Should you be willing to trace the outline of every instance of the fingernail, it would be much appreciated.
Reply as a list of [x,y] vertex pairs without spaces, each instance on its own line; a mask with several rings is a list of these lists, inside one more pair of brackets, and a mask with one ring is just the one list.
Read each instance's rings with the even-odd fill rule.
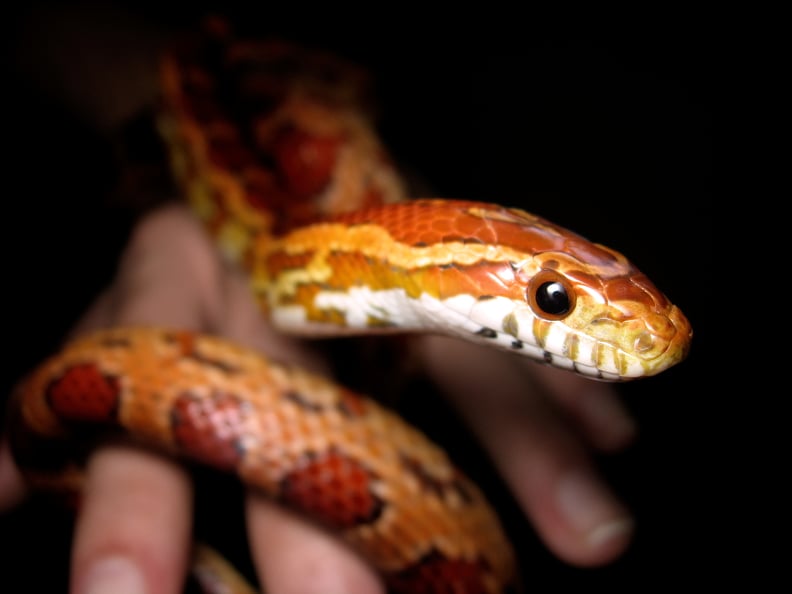
[[633,520],[597,480],[581,472],[573,472],[560,480],[558,488],[558,504],[562,513],[575,530],[582,534],[591,547],[597,548],[614,539],[630,532],[633,527]]
[[88,572],[80,592],[84,594],[145,594],[146,590],[143,576],[137,565],[127,558],[115,556],[103,559],[97,562]]

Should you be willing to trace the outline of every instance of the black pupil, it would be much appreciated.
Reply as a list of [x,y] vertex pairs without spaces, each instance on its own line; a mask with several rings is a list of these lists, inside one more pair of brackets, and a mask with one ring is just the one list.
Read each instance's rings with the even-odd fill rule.
[[536,295],[536,304],[545,312],[552,315],[559,315],[567,312],[570,307],[570,301],[565,288],[560,282],[545,282],[539,286]]

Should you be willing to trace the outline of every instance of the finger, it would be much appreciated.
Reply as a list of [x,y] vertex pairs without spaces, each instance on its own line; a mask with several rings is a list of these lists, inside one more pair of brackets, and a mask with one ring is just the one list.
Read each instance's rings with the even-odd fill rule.
[[[168,461],[137,451],[115,448],[101,448],[92,458],[88,469],[83,504],[75,533],[72,582],[74,592],[121,592],[173,593],[181,591],[189,544],[191,491],[184,474]],[[219,301],[215,280],[219,270],[215,252],[192,217],[183,208],[169,206],[153,212],[137,225],[121,259],[117,277],[112,287],[100,295],[72,331],[74,335],[109,326],[129,324],[155,324],[199,329],[208,324]]]
[[491,456],[548,547],[567,562],[585,566],[606,563],[622,553],[628,544],[632,530],[632,520],[628,511],[598,477],[582,443],[537,387],[531,385],[515,360],[495,351],[448,339],[434,338],[423,341],[423,354],[429,370],[438,383],[452,396]]
[[112,287],[98,298],[75,327],[73,335],[112,325],[134,324],[145,325],[164,325],[182,328],[211,329],[221,316],[222,298],[220,290],[223,268],[215,249],[200,226],[184,207],[174,205],[161,208],[151,213],[138,223],[121,258],[118,273]]
[[249,279],[240,271],[229,266],[223,277],[222,294],[222,314],[218,322],[217,330],[219,334],[251,348],[275,360],[289,363],[314,372],[329,376],[329,368],[325,361],[314,351],[310,350],[305,343],[278,332],[262,315],[260,307],[253,297]]
[[269,502],[252,495],[247,501],[247,513],[252,555],[259,572],[264,591],[282,594],[325,594],[329,592],[348,594],[383,594],[385,590],[380,580],[360,557],[329,534]]
[[545,392],[558,402],[573,421],[590,444],[601,451],[612,452],[622,450],[634,441],[637,433],[637,425],[610,384],[591,380],[550,366],[538,365],[526,360],[530,372],[538,381]]
[[121,594],[175,594],[181,591],[188,559],[191,513],[191,494],[189,482],[183,471],[173,464],[150,454],[126,448],[113,447],[97,451],[89,462],[83,499],[76,524],[72,563],[72,592],[79,594],[110,592]]
[[[252,553],[265,591],[283,594],[296,593],[320,593],[335,592],[349,594],[380,594],[385,591],[380,581],[364,561],[334,537],[290,513],[252,494],[248,499],[247,513]],[[327,366],[319,357],[296,341],[277,333],[263,318],[252,296],[248,279],[230,269],[223,284],[224,314],[218,329],[223,335],[257,350],[275,359],[286,361],[317,372],[327,373]]]
[[232,266],[221,262],[216,249],[192,214],[184,208],[176,205],[161,208],[144,218],[137,226],[123,255],[115,284],[95,301],[74,329],[73,335],[113,325],[134,324],[150,324],[209,331],[225,336],[282,361],[287,361],[315,371],[326,373],[327,367],[318,356],[295,340],[278,333],[265,320],[253,296],[249,279]]
[[0,444],[0,511],[8,509],[16,505],[23,499],[26,492],[24,481],[15,464],[10,452],[7,442],[3,441]]

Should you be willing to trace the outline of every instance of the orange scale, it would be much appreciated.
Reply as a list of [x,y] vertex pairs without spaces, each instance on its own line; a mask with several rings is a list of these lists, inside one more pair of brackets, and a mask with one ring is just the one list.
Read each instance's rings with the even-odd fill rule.
[[400,556],[402,561],[407,561],[414,557],[419,543],[425,543],[430,541],[425,540],[426,532],[425,528],[417,521],[421,518],[415,518],[401,513],[397,513],[398,521],[393,521],[387,524],[383,523],[383,530],[387,535],[386,540],[393,542],[395,548],[401,553]]
[[408,563],[412,560],[411,553],[405,551],[403,547],[386,536],[379,533],[382,531],[362,530],[369,527],[365,526],[357,531],[360,536],[360,544],[367,552],[367,556],[375,562],[379,564],[387,566],[400,567]]
[[493,230],[493,226],[489,225],[480,218],[467,215],[460,215],[455,220],[455,228],[459,235],[466,237],[475,237],[477,241],[484,243],[496,243],[497,234]]
[[440,538],[444,535],[454,534],[458,531],[447,511],[440,506],[435,498],[427,497],[423,497],[421,505],[416,505],[405,513],[413,516],[415,525],[419,527],[423,536],[431,540],[433,538]]
[[[447,218],[440,218],[440,219],[433,220],[429,226],[428,233],[436,234],[436,237],[441,237],[448,234],[454,233],[458,233],[455,224]],[[437,238],[433,238],[431,243],[435,242]]]

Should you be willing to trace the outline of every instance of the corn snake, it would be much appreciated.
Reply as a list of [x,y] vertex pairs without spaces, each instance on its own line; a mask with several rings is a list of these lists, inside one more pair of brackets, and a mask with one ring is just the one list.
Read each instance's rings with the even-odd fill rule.
[[[275,322],[286,331],[306,323],[394,329],[423,325],[430,317],[422,313],[432,308],[443,324],[460,323],[457,334],[564,365],[563,354],[573,354],[578,372],[610,379],[656,373],[683,357],[689,332],[681,315],[619,255],[591,244],[527,213],[478,203],[419,201],[402,205],[398,179],[387,162],[367,156],[380,150],[358,118],[347,113],[342,134],[336,133],[324,107],[299,94],[283,103],[288,106],[266,120],[280,124],[259,131],[262,144],[272,142],[282,177],[274,182],[266,173],[249,166],[234,137],[241,126],[200,114],[196,105],[205,99],[192,87],[191,109],[177,104],[162,122],[173,149],[174,168],[199,214],[222,242],[226,251],[252,271],[255,291]],[[81,371],[105,377],[130,377],[132,372],[115,359],[138,342],[149,343],[157,350],[177,349],[179,363],[226,375],[241,373],[233,364],[241,354],[225,357],[225,346],[179,333],[112,332],[68,349],[80,361],[86,349],[102,360],[94,369]],[[469,591],[496,591],[507,579],[508,569],[495,571],[499,561],[486,557],[466,565],[458,560],[476,556],[429,545],[443,530],[418,538],[430,552],[413,556],[425,567],[454,567],[455,575],[469,575]],[[447,471],[427,472],[434,464],[403,456],[406,445],[399,448],[398,467],[426,490],[439,492],[442,500],[477,499]],[[281,406],[285,416],[323,412],[352,418],[369,406],[349,395],[316,403],[308,395],[312,390],[287,390]],[[284,199],[276,193],[287,187],[291,195],[310,196],[320,187],[321,200],[306,200],[284,220],[270,218],[272,203],[262,210],[248,208],[270,194],[275,185],[275,204]],[[596,314],[592,270],[580,262],[593,262],[613,278],[600,284],[608,298],[609,314]],[[358,196],[350,214],[334,216],[332,222],[302,227],[316,217],[315,203],[321,213],[337,211],[338,196]],[[608,348],[606,336],[622,323],[638,325],[627,331],[618,348]],[[222,395],[213,406],[233,412],[241,404],[218,387],[214,394]],[[358,262],[366,262],[365,274],[356,271],[355,290],[340,290],[350,282],[339,271],[358,270]],[[320,173],[305,176],[303,152],[314,153]],[[393,585],[408,578],[381,562]],[[594,318],[599,337],[589,340],[583,328]],[[575,329],[560,336],[556,316]],[[176,397],[165,409],[191,408]],[[346,151],[339,136],[364,149]],[[656,313],[673,311],[671,327]],[[503,547],[477,544],[473,550],[494,551]],[[70,406],[67,395],[58,412],[66,417]],[[236,45],[234,52],[257,51],[255,46]],[[329,454],[328,465],[344,464],[344,459]],[[272,234],[300,226],[274,242]],[[174,74],[184,76],[190,69],[178,63]],[[412,226],[423,221],[436,222],[420,231]],[[636,345],[646,358],[628,357]],[[384,526],[379,511],[369,525]],[[365,186],[348,188],[362,178],[369,180]],[[380,209],[378,201],[400,203]],[[645,328],[660,329],[654,340]],[[313,444],[315,451],[329,451],[325,445]],[[492,234],[486,239],[479,233],[483,227]],[[374,473],[379,479],[389,473],[384,469]],[[304,444],[292,446],[301,452],[309,448]],[[634,321],[647,314],[643,327]],[[197,72],[194,86],[204,84]],[[343,105],[347,97],[331,97]],[[328,183],[325,168],[334,171]],[[378,217],[390,213],[390,223]],[[279,493],[281,499],[300,498]],[[509,230],[520,226],[520,236]],[[346,437],[341,443],[358,443]]]

